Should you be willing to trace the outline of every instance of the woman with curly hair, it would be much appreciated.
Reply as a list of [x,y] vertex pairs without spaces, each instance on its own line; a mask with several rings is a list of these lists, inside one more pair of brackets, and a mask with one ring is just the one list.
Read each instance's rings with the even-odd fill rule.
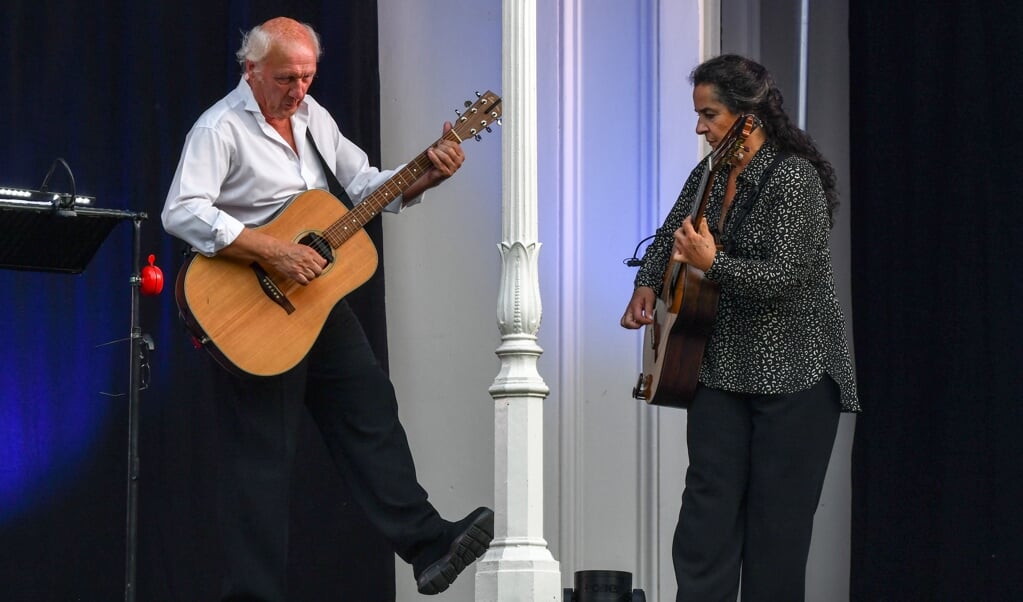
[[653,323],[655,303],[672,260],[696,268],[719,292],[717,310],[699,369],[699,384],[688,406],[687,443],[690,460],[672,549],[680,602],[735,600],[741,583],[742,600],[804,600],[805,572],[813,523],[841,412],[860,411],[843,315],[835,293],[828,238],[838,203],[834,170],[805,132],[793,125],[782,106],[782,96],[766,68],[740,55],[723,55],[697,66],[690,76],[697,119],[696,131],[717,151],[737,123],[752,114],[753,129],[732,162],[717,164],[703,215],[695,224],[692,211],[702,198],[701,181],[709,165],[703,160],[690,174],[676,202],[644,256],[631,298],[620,324],[633,330]]

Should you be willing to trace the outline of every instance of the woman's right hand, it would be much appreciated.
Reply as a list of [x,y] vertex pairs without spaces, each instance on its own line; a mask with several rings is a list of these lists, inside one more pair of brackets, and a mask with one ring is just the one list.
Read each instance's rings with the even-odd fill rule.
[[628,329],[637,329],[652,323],[656,295],[651,287],[641,286],[636,288],[630,301],[620,321],[621,326]]

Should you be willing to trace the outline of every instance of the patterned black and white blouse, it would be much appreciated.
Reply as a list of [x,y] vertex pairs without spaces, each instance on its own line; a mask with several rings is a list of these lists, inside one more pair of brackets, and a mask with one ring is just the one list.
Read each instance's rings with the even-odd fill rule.
[[[810,388],[827,372],[840,387],[842,411],[859,413],[860,409],[842,311],[835,292],[829,245],[830,230],[826,196],[814,166],[804,158],[787,155],[774,169],[758,198],[755,191],[764,173],[774,161],[777,150],[767,142],[737,177],[735,197],[722,233],[716,231],[729,174],[727,166],[717,173],[705,212],[711,230],[728,251],[718,251],[705,277],[720,284],[721,292],[717,315],[701,369],[700,380],[705,386],[742,393],[767,394],[794,392]],[[704,160],[690,174],[675,204],[645,254],[634,284],[660,291],[673,244],[673,234],[692,211],[706,164]],[[736,227],[736,216],[749,211]]]

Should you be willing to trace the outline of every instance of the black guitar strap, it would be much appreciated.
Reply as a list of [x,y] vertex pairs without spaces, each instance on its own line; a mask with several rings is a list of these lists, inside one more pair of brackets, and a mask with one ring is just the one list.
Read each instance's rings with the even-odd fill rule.
[[323,158],[316,145],[310,130],[307,127],[306,135],[311,147],[315,153],[327,178],[329,191],[343,203],[349,210],[353,210],[353,205],[344,188],[337,179],[333,171],[327,164]]
[[729,232],[725,240],[725,252],[730,253],[734,245],[734,241],[744,221],[755,204],[767,182],[777,166],[789,156],[788,153],[781,152],[779,151],[762,174],[759,180],[756,188],[751,195],[748,202],[744,202],[733,208],[733,214],[728,228]]

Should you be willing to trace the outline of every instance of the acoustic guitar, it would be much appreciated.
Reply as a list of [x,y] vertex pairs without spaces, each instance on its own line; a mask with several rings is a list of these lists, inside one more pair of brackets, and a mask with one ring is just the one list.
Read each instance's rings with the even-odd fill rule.
[[[296,195],[274,219],[256,230],[268,235],[312,247],[327,260],[327,268],[305,287],[259,262],[247,262],[219,256],[209,257],[193,253],[177,274],[175,297],[183,320],[200,346],[205,347],[222,366],[237,374],[268,376],[283,373],[301,361],[312,347],[334,305],[373,276],[378,263],[377,250],[363,227],[433,165],[425,150],[349,211],[341,201],[325,190],[310,190]],[[501,99],[489,90],[474,102],[441,138],[460,142],[470,138],[479,139],[502,115]]]
[[[661,292],[656,301],[651,323],[645,327],[643,351],[643,370],[633,390],[633,397],[651,404],[686,409],[694,398],[705,348],[715,320],[719,296],[719,286],[705,278],[704,272],[694,266],[669,259]],[[746,140],[753,130],[756,119],[754,115],[744,115],[738,119],[722,142],[707,158],[707,168],[704,172],[698,193],[701,198],[691,213],[695,227],[703,217],[716,174],[722,170],[724,166],[734,164],[742,151]]]

